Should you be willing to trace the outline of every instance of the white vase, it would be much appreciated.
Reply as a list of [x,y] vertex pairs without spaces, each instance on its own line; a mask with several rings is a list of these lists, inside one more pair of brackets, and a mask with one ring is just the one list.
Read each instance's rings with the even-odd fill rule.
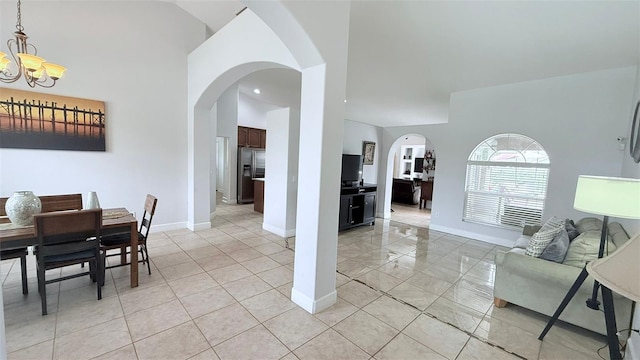
[[87,194],[87,203],[85,208],[88,209],[95,209],[100,208],[99,200],[98,199],[96,191],[92,191]]
[[5,210],[7,215],[13,224],[20,226],[28,226],[33,224],[33,215],[37,214],[41,212],[41,200],[30,191],[16,191],[12,196],[7,199],[5,206]]

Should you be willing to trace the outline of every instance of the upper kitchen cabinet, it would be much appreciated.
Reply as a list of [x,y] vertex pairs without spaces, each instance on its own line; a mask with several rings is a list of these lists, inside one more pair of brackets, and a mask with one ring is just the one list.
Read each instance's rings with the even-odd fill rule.
[[253,128],[238,126],[238,147],[264,148],[266,147],[266,130],[262,129]]

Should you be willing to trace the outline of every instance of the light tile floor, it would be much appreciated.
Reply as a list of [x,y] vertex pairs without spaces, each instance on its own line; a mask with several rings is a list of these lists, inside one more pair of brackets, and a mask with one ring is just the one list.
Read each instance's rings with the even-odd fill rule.
[[185,229],[150,235],[149,245],[152,262],[152,275],[140,266],[140,287],[129,288],[128,267],[108,270],[102,300],[96,301],[95,287],[86,276],[48,286],[48,316],[41,317],[33,257],[29,258],[30,294],[24,298],[21,293],[19,261],[1,262],[8,359],[408,359],[600,359],[595,351],[605,343],[604,337],[564,324],[555,325],[542,343],[536,339],[548,318],[515,306],[499,309],[492,306],[493,256],[499,247],[410,225],[378,219],[376,225],[349,230],[339,235],[337,284],[338,300],[333,307],[312,316],[288,300],[292,285],[295,239],[289,239],[291,249],[285,248],[285,240],[261,229],[262,217],[248,205],[219,205],[212,229],[194,232]]
[[426,208],[420,209],[418,205],[410,205],[399,203],[392,203],[391,208],[393,211],[390,216],[390,220],[407,224],[413,225],[419,227],[429,227],[431,216],[431,210]]

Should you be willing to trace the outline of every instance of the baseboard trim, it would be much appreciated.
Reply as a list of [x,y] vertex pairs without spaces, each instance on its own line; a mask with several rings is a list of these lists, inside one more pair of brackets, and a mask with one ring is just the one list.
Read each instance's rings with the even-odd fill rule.
[[515,242],[514,240],[510,240],[473,232],[458,229],[439,225],[431,223],[429,226],[429,229],[436,231],[447,233],[454,235],[465,237],[493,244],[508,247],[512,247]]
[[192,231],[197,231],[209,229],[211,228],[211,221],[207,221],[209,222],[204,222],[195,224],[193,223],[188,223],[186,227]]
[[295,236],[295,229],[283,229],[263,222],[262,227],[263,229],[270,232],[275,234],[281,237],[290,237]]
[[150,233],[154,233],[168,231],[187,228],[187,222],[175,222],[177,223],[161,224],[156,224],[154,223],[151,227],[149,231]]
[[314,300],[308,297],[294,288],[292,288],[291,293],[291,300],[299,306],[311,314],[315,314],[320,312],[328,308],[337,302],[337,291],[335,290],[319,299]]

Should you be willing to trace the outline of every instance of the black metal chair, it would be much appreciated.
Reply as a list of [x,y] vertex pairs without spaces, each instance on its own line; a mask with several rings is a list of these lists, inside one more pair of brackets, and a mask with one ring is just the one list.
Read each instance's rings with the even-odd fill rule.
[[5,249],[0,250],[0,260],[4,260],[15,259],[20,258],[21,273],[22,281],[22,291],[24,295],[28,295],[27,273],[26,256],[28,255],[28,251],[26,247],[17,248]]
[[[95,282],[97,281],[97,297],[99,301],[102,297],[101,287],[104,283],[104,259],[102,255],[99,241],[102,222],[102,209],[93,209],[68,212],[56,212],[34,215],[35,230],[38,240],[38,246],[36,250],[37,262],[38,285],[42,303],[42,315],[47,315],[46,292],[46,285],[52,283],[87,275]],[[89,271],[48,280],[44,277],[47,270],[83,263],[89,262]]]
[[[138,232],[138,250],[141,254],[141,260],[138,262],[146,263],[149,275],[151,274],[148,250],[147,247],[147,239],[153,216],[154,215],[157,203],[157,198],[152,195],[147,194],[145,202],[143,215]],[[126,262],[126,255],[130,253],[126,250],[131,246],[130,232],[127,232],[104,236],[101,239],[102,248],[105,253],[109,250],[119,249],[119,253],[108,254],[105,256],[120,256],[121,260],[120,264],[105,267],[108,269],[123,266],[130,265],[130,262]]]

